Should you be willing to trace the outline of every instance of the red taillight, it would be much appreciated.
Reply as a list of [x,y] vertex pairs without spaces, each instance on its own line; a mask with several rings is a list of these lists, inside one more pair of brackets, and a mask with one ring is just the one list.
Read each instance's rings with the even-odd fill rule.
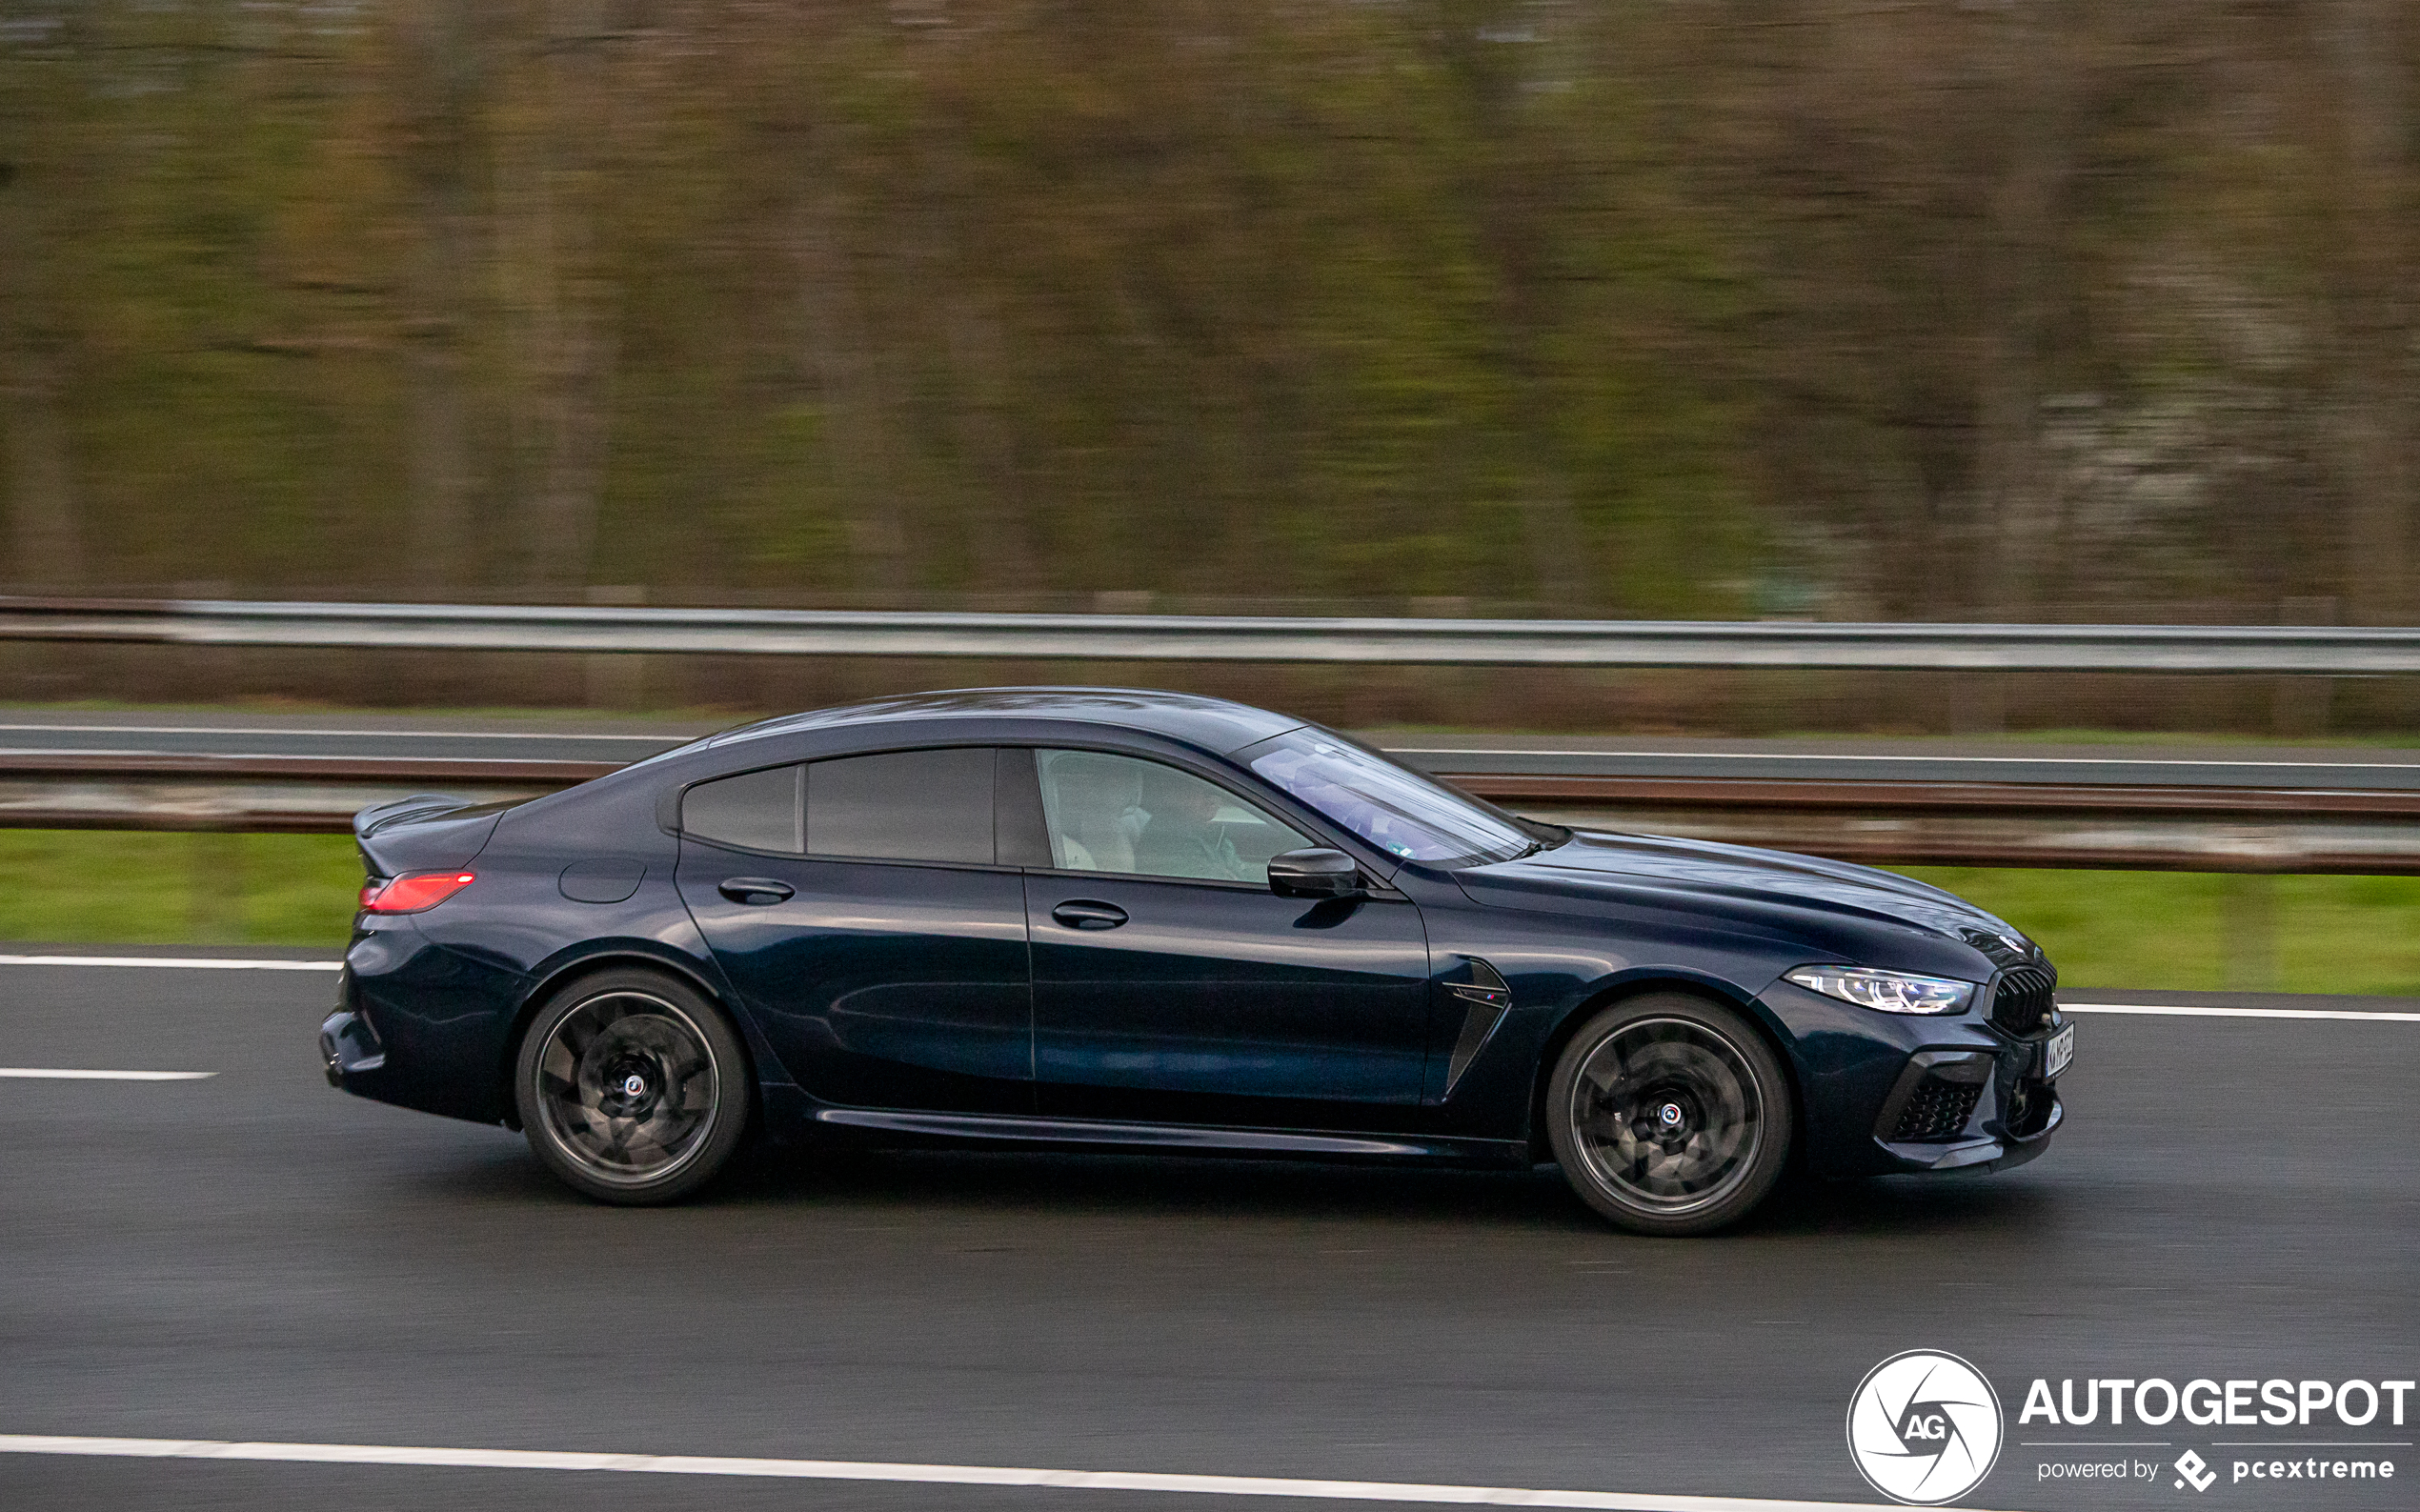
[[362,911],[378,914],[399,914],[419,912],[435,906],[475,879],[474,872],[455,872],[413,874],[364,885],[358,905]]

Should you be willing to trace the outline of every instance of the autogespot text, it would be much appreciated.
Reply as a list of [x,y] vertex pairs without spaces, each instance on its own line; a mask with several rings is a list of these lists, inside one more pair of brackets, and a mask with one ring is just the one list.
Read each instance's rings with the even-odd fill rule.
[[2021,1426],[2038,1421],[2077,1427],[2099,1424],[2125,1425],[2130,1406],[2133,1423],[2159,1427],[2179,1419],[2194,1426],[2312,1426],[2315,1415],[2329,1415],[2335,1426],[2365,1427],[2379,1420],[2383,1409],[2392,1426],[2404,1426],[2414,1381],[2231,1380],[2192,1379],[2180,1388],[2165,1379],[2087,1379],[2079,1396],[2076,1380],[2061,1380],[2055,1400],[2047,1379],[2032,1381],[2019,1421]]

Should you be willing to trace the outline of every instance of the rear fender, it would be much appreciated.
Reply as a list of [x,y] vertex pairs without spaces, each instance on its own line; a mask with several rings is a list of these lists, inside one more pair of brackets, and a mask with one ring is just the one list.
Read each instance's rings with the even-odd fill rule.
[[[638,937],[587,940],[556,954],[533,971],[503,1041],[498,1071],[501,1084],[510,1090],[513,1068],[524,1035],[539,1008],[562,988],[584,976],[607,970],[635,967],[664,971],[688,982],[723,1011],[741,1037],[751,1062],[749,1076],[760,1086],[769,1082],[787,1085],[789,1079],[749,1014],[738,1003],[710,956],[694,957],[661,941]],[[505,1099],[507,1124],[518,1128],[517,1102],[509,1094]],[[769,1077],[763,1069],[775,1068]]]

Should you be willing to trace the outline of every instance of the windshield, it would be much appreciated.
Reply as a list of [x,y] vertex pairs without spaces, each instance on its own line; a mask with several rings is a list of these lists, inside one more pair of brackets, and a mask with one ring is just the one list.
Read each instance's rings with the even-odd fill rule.
[[1385,852],[1404,859],[1426,862],[1495,861],[1512,858],[1535,849],[1531,837],[1505,816],[1363,748],[1308,726],[1265,740],[1241,754],[1255,773],[1311,808]]

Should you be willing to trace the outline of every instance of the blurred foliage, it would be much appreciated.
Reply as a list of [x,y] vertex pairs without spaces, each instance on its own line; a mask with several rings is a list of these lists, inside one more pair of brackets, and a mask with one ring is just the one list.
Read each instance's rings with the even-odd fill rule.
[[6,580],[21,586],[503,595],[643,584],[656,596],[879,602],[1132,592],[1235,599],[1473,598],[1548,612],[1637,615],[2108,615],[2391,617],[2408,613],[2413,456],[2413,9],[2386,0],[1890,3],[1863,0],[7,0],[0,16],[0,436],[9,493]]

